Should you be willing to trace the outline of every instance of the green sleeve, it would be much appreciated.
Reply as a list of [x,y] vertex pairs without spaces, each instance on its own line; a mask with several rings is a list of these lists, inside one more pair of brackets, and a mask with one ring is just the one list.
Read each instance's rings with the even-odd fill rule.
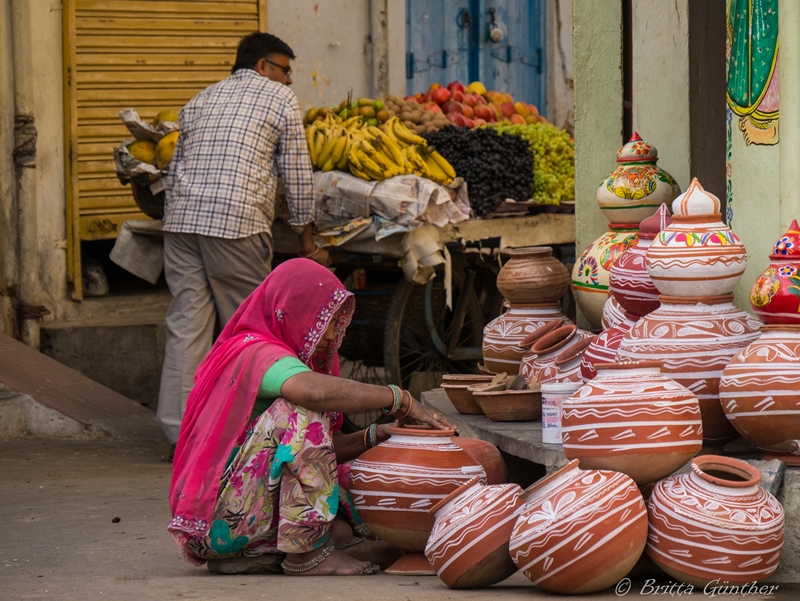
[[297,358],[292,356],[288,356],[280,359],[273,364],[266,372],[263,377],[257,397],[274,398],[281,396],[281,388],[285,381],[291,377],[300,373],[312,371],[308,367]]

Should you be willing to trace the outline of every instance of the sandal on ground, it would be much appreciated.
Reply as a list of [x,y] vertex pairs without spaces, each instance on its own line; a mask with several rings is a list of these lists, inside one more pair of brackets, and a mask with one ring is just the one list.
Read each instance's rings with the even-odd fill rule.
[[[284,573],[289,574],[298,574],[310,571],[325,561],[333,552],[336,547],[332,544],[325,548],[316,556],[304,563],[298,564],[292,563],[284,559],[280,565],[283,569]],[[371,575],[375,574],[379,571],[379,567],[373,564],[362,569],[361,575]],[[347,543],[345,547],[356,543],[352,543]]]
[[281,561],[284,555],[268,554],[259,556],[249,557],[240,556],[217,560],[209,560],[207,564],[209,572],[216,574],[282,574]]

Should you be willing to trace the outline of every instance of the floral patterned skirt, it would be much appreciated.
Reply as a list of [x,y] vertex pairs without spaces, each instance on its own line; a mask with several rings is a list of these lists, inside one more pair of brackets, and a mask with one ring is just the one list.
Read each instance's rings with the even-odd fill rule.
[[266,412],[249,423],[224,472],[209,534],[206,538],[188,540],[185,550],[202,561],[240,556],[256,556],[265,554],[309,552],[326,544],[331,523],[339,511],[348,518],[357,533],[368,536],[369,532],[354,511],[348,492],[339,484],[341,471],[347,471],[348,466],[337,466],[329,414],[310,411],[279,397]]

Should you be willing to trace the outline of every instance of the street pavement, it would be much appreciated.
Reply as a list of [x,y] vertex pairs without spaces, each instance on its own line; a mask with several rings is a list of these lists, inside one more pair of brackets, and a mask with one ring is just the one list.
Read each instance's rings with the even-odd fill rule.
[[[169,515],[167,497],[171,464],[166,461],[167,444],[44,440],[25,438],[0,443],[0,601],[37,599],[114,600],[229,600],[291,599],[295,601],[346,601],[509,600],[560,598],[533,587],[520,573],[492,588],[473,591],[450,591],[435,577],[407,577],[391,576],[294,578],[280,575],[216,576],[185,562],[166,531]],[[625,596],[705,598],[700,590],[689,596],[676,583],[634,581]],[[771,595],[718,595],[717,599],[800,599],[800,585],[782,585]],[[583,598],[618,599],[613,589]]]

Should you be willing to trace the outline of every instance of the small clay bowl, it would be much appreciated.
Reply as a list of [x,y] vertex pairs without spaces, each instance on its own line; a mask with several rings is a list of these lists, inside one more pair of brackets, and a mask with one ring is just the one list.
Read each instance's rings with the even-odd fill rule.
[[493,377],[495,374],[495,372],[492,372],[486,368],[484,364],[478,364],[477,367],[479,372],[480,370],[482,376],[483,375],[488,375]]
[[450,401],[459,413],[470,415],[482,415],[483,411],[473,397],[473,392],[468,389],[470,385],[442,383],[441,388],[445,390]]
[[444,374],[442,377],[443,383],[454,385],[467,385],[465,386],[474,385],[480,383],[491,382],[493,375],[475,374]]
[[512,421],[535,421],[541,417],[542,408],[541,391],[525,390],[507,390],[503,391],[474,392],[474,398],[484,413],[490,420],[499,422]]

